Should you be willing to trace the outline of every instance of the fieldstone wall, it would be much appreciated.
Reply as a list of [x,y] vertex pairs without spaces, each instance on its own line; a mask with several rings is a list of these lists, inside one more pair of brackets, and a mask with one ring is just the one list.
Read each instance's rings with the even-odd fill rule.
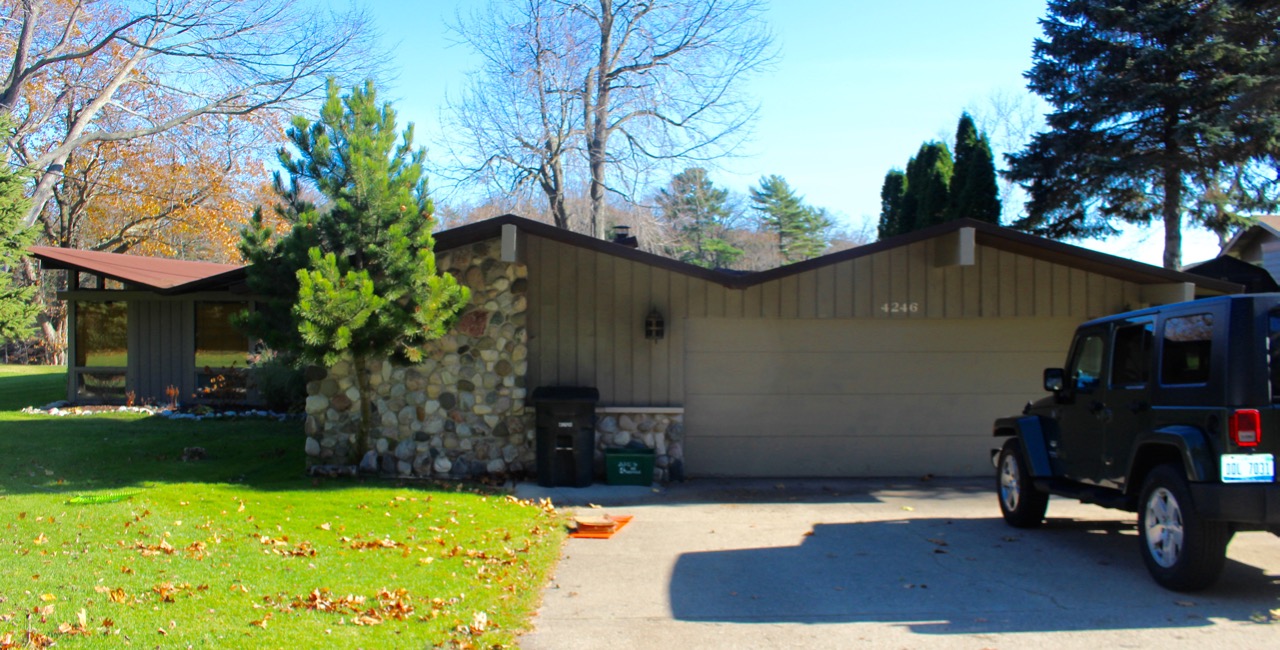
[[654,481],[662,482],[673,480],[683,480],[683,412],[678,409],[655,409],[651,411],[643,407],[610,407],[597,410],[594,462],[598,475],[604,475],[604,449],[609,448],[641,447],[655,451]]
[[[499,241],[490,240],[438,255],[438,268],[455,276],[473,292],[470,303],[448,335],[433,343],[425,361],[417,365],[399,366],[383,360],[369,365],[373,418],[369,440],[370,450],[360,462],[360,470],[400,476],[464,478],[487,474],[531,472],[535,469],[533,415],[526,411],[527,339],[527,266],[499,261]],[[347,464],[358,429],[360,396],[349,360],[321,372],[307,385],[306,422],[308,466],[314,471]]]

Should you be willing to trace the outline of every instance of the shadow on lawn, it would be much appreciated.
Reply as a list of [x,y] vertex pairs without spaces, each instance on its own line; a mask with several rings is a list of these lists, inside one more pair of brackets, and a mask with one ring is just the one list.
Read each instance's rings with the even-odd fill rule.
[[[121,489],[149,482],[189,482],[234,483],[257,489],[295,489],[311,480],[304,477],[305,461],[302,422],[262,419],[175,421],[159,417],[144,418],[79,416],[62,418],[42,417],[0,420],[0,494],[49,493],[75,494],[87,491]],[[204,449],[204,458],[183,460],[184,450],[195,447]]]
[[1145,628],[1194,628],[1214,625],[1212,618],[1245,621],[1274,607],[1280,595],[1280,579],[1256,567],[1229,560],[1219,585],[1206,592],[1184,596],[1163,590],[1150,579],[1137,553],[1135,525],[1123,522],[1050,519],[1041,530],[1015,532],[998,519],[925,519],[817,525],[799,546],[696,552],[680,556],[673,569],[669,590],[674,619],[683,621],[753,623],[813,623],[896,622],[918,634],[962,634]]

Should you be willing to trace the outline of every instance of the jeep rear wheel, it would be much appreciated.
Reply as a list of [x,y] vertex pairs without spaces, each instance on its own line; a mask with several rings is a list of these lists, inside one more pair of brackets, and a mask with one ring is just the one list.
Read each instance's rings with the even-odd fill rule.
[[1039,526],[1043,521],[1047,507],[1049,495],[1033,486],[1023,458],[1020,442],[1015,438],[1007,441],[1001,451],[998,461],[996,483],[1002,515],[1007,523],[1017,528],[1029,528]]
[[1230,526],[1226,522],[1208,521],[1200,516],[1190,495],[1183,472],[1176,465],[1161,465],[1150,472],[1144,482],[1139,511],[1138,530],[1141,550],[1145,564],[1156,582],[1169,589],[1177,591],[1192,591],[1206,588],[1216,581],[1224,565],[1227,546],[1232,536]]

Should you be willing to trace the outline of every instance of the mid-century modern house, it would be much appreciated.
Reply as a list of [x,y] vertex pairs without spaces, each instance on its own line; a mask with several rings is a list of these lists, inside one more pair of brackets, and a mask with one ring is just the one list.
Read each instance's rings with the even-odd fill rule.
[[[509,215],[437,233],[438,265],[472,287],[473,301],[429,359],[414,367],[375,364],[372,380],[378,417],[371,462],[384,472],[417,476],[526,472],[534,469],[532,390],[544,386],[592,387],[599,391],[596,432],[599,447],[641,444],[656,451],[658,475],[773,477],[986,475],[991,421],[1040,396],[1042,369],[1063,364],[1072,331],[1082,321],[1122,310],[1243,290],[1234,282],[1168,270],[974,221],[962,220],[768,271],[744,274],[711,270]],[[83,282],[64,293],[71,317],[69,397],[88,396],[86,386],[110,373],[139,396],[162,401],[166,386],[179,386],[184,396],[201,385],[205,360],[223,360],[250,344],[226,330],[228,306],[246,303],[242,269],[37,247],[43,265],[119,282]],[[312,464],[336,463],[348,453],[358,396],[346,362],[313,375],[307,402],[307,454]]]

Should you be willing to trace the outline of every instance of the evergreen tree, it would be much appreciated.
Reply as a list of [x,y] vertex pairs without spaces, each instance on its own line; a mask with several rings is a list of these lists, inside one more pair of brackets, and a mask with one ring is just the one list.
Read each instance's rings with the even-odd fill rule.
[[[1102,236],[1116,232],[1115,221],[1146,224],[1161,218],[1165,232],[1164,266],[1177,269],[1181,262],[1181,228],[1184,209],[1199,215],[1216,215],[1211,224],[1232,223],[1220,213],[1233,205],[1276,206],[1274,169],[1280,143],[1280,1],[1228,0],[1195,3],[1160,0],[1049,0],[1047,17],[1041,21],[1045,37],[1035,42],[1028,86],[1052,104],[1048,131],[1037,135],[1024,150],[1010,157],[1010,178],[1029,188],[1028,215],[1014,225],[1050,237]],[[1208,201],[1215,209],[1200,208]]]
[[[274,243],[259,211],[242,234],[241,250],[250,262],[249,286],[265,298],[263,311],[241,321],[249,332],[308,362],[332,365],[346,354],[352,359],[360,392],[361,426],[354,452],[361,457],[367,449],[371,407],[367,367],[370,360],[391,356],[414,363],[422,358],[422,344],[442,336],[469,299],[469,291],[448,274],[437,274],[432,233],[433,209],[422,168],[423,150],[413,148],[411,124],[397,143],[395,113],[387,103],[379,107],[371,81],[340,98],[336,84],[330,80],[326,102],[316,123],[297,116],[287,134],[298,157],[283,149],[278,159],[291,180],[287,186],[277,175],[276,185],[286,206],[280,213],[292,224],[292,231]],[[299,198],[300,184],[309,182],[328,200],[325,211]]]
[[[29,335],[35,318],[40,310],[34,299],[35,286],[15,286],[13,272],[26,254],[26,249],[33,241],[35,230],[24,226],[23,221],[29,205],[24,196],[25,178],[0,159],[0,341],[21,339]],[[0,116],[0,133],[9,134],[12,130],[12,120],[7,116]]]
[[881,192],[881,211],[878,232],[879,239],[886,239],[906,232],[903,209],[903,201],[906,189],[906,174],[900,170],[894,169],[886,173]]
[[677,259],[708,268],[727,268],[743,256],[743,251],[730,244],[725,238],[733,215],[727,204],[728,190],[716,188],[702,168],[689,168],[673,177],[668,187],[660,191],[657,200],[662,219],[679,235],[673,254]]
[[950,202],[950,183],[953,172],[953,163],[950,150],[945,143],[933,141],[922,144],[916,155],[908,163],[906,170],[906,186],[902,201],[904,232],[911,232],[948,221]]
[[786,262],[794,262],[815,257],[825,249],[827,233],[833,225],[825,210],[807,206],[782,176],[770,175],[759,180],[758,186],[749,190],[753,208],[761,214],[761,221],[765,228],[777,233],[779,250]]
[[969,218],[999,225],[1001,205],[999,199],[994,158],[986,134],[978,131],[971,116],[964,112],[957,125],[954,170],[949,186],[950,202],[949,214],[951,219]]

